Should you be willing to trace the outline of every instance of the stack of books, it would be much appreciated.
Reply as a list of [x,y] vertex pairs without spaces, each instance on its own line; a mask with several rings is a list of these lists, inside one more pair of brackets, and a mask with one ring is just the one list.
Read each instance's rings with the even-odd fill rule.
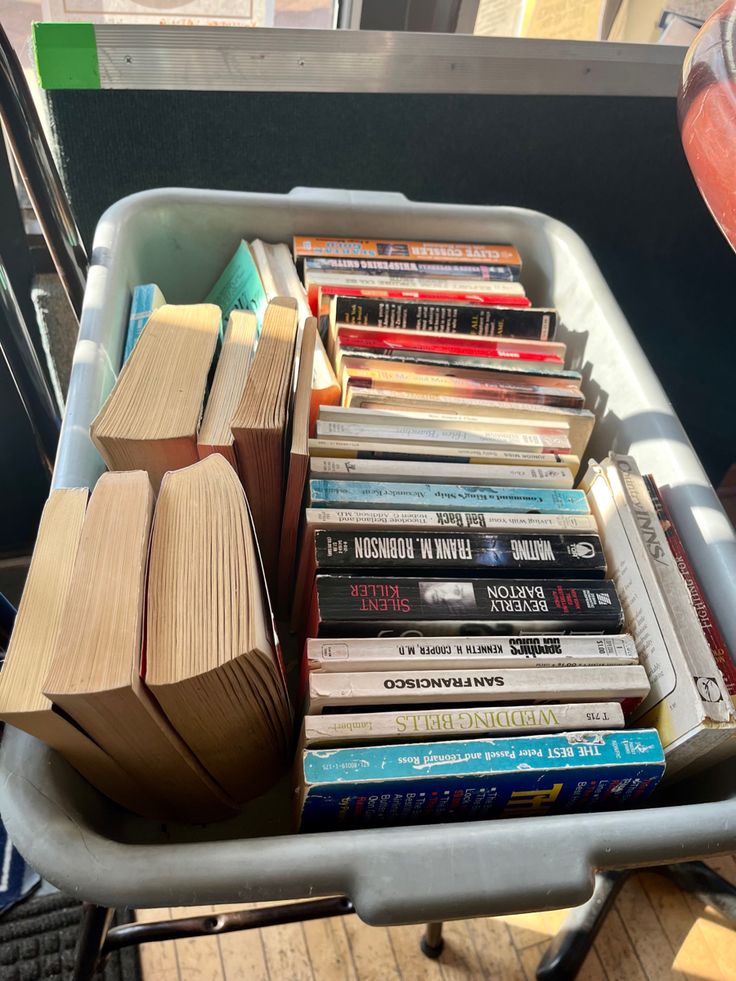
[[597,523],[584,492],[573,488],[594,420],[582,394],[580,373],[565,366],[566,346],[556,338],[558,311],[532,306],[520,282],[521,258],[514,246],[318,239],[295,238],[294,252],[342,391],[341,405],[320,408],[309,447],[309,478],[292,622],[305,645],[301,692],[305,713],[297,762],[298,811],[304,831],[616,806],[641,799],[652,791],[662,773],[662,748],[653,729],[617,730],[650,690],[608,569]]
[[[200,822],[225,818],[278,782],[294,760],[296,827],[313,831],[632,806],[648,797],[663,776],[685,777],[736,752],[736,672],[658,488],[631,457],[616,455],[581,469],[595,417],[585,404],[581,373],[570,366],[559,312],[525,296],[520,255],[512,245],[296,237],[292,245],[241,241],[201,304],[170,305],[154,283],[135,289],[121,372],[91,426],[91,437],[109,469],[93,489],[56,489],[46,505],[26,586],[0,677],[0,718],[47,742],[97,788],[124,807],[150,817]],[[296,654],[283,663],[272,603]]]

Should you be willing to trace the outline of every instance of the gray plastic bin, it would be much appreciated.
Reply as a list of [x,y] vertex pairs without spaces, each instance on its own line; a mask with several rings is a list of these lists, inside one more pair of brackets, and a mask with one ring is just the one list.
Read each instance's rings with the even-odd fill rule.
[[[674,789],[668,805],[615,813],[517,819],[419,828],[386,829],[300,836],[288,834],[289,788],[286,782],[271,795],[250,805],[237,820],[202,828],[162,826],[125,813],[107,801],[52,752],[26,734],[8,728],[0,754],[2,816],[17,847],[37,870],[66,892],[106,906],[162,906],[293,899],[338,894],[350,896],[361,918],[371,923],[405,923],[546,909],[582,903],[591,895],[594,870],[666,863],[736,850],[735,768],[728,763]],[[417,204],[395,194],[299,189],[282,196],[164,188],[124,198],[105,213],[98,224],[54,481],[55,486],[93,485],[103,466],[88,438],[88,426],[112,384],[120,362],[131,287],[155,280],[171,302],[197,302],[204,296],[241,237],[287,242],[294,233],[514,242],[524,256],[524,282],[534,302],[559,307],[573,364],[583,370],[588,401],[600,419],[589,453],[600,456],[610,448],[635,454],[644,473],[651,470],[659,481],[728,643],[736,651],[736,539],[704,472],[670,404],[583,242],[566,226],[542,214],[518,209]]]

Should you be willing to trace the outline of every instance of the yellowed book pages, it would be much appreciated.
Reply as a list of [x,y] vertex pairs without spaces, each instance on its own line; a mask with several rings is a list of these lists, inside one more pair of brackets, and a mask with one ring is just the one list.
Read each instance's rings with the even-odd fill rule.
[[269,587],[275,593],[285,480],[284,466],[287,408],[291,390],[293,365],[298,327],[297,303],[293,298],[282,297],[269,302],[264,315],[262,330],[252,367],[231,424],[239,473],[252,513]]
[[215,453],[194,466],[166,475],[156,507],[150,557],[147,616],[146,685],[179,733],[207,769],[236,801],[245,801],[269,788],[283,773],[288,752],[290,717],[281,670],[274,648],[253,533],[242,487],[235,473],[221,456]]
[[61,619],[56,653],[42,691],[82,728],[143,787],[148,796],[163,803],[162,818],[201,822],[234,813],[233,804],[205,771],[167,721],[140,681],[146,570],[154,495],[147,476],[143,471],[103,474],[90,498],[68,596]]
[[255,352],[257,321],[255,314],[250,311],[235,310],[231,313],[199,432],[197,443],[198,456],[202,459],[214,452],[221,453],[236,470],[237,466],[230,424],[242,394]]
[[219,307],[212,304],[181,306],[167,304],[154,311],[127,361],[124,365],[112,390],[90,428],[90,436],[110,470],[146,470],[156,492],[164,473],[197,461],[197,431],[201,416],[208,374],[219,335],[221,315]]
[[[0,679],[0,719],[41,740],[61,755],[92,784],[117,803],[129,808],[139,806],[146,800],[141,789],[127,773],[85,733],[59,712],[42,692],[42,686],[56,650],[63,611],[68,597],[87,504],[88,490],[84,489],[60,489],[52,492],[44,508],[30,567]],[[150,813],[158,809],[152,800]]]

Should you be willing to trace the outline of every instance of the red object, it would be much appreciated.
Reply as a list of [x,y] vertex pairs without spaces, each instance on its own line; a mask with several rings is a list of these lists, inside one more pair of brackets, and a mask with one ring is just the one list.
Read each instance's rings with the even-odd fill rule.
[[683,147],[697,185],[712,215],[732,247],[736,249],[736,168],[734,162],[736,155],[736,66],[733,55],[736,48],[736,0],[727,0],[706,22],[694,40],[686,56],[683,71],[683,80],[678,97],[678,109]]
[[511,344],[498,340],[478,341],[476,337],[452,334],[445,335],[434,332],[391,330],[385,331],[381,328],[356,330],[348,326],[339,325],[337,329],[338,340],[342,346],[376,350],[420,351],[471,357],[480,357],[542,362],[563,365],[565,361],[554,353],[544,353],[538,349],[545,342],[532,342],[529,349],[524,350],[523,341]]
[[661,524],[679,571],[687,585],[691,600],[706,639],[729,692],[733,696],[736,692],[736,667],[690,563],[686,551],[659,490],[653,477],[649,475],[645,478],[649,486],[650,494]]
[[316,303],[310,291],[309,300],[314,315],[318,316],[322,297],[337,295],[357,297],[373,297],[379,299],[391,299],[424,300],[434,302],[474,304],[478,306],[511,307],[532,307],[529,297],[513,295],[481,295],[471,292],[444,292],[404,289],[384,289],[352,288],[343,286],[327,287],[323,286],[318,289]]

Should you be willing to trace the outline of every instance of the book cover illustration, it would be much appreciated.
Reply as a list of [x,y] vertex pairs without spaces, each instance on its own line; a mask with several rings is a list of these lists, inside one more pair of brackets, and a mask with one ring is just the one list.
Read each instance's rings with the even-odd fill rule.
[[656,729],[590,732],[429,743],[304,751],[302,766],[302,783],[300,795],[301,830],[307,831],[519,816],[612,808],[639,803],[651,794],[664,773],[664,755]]

